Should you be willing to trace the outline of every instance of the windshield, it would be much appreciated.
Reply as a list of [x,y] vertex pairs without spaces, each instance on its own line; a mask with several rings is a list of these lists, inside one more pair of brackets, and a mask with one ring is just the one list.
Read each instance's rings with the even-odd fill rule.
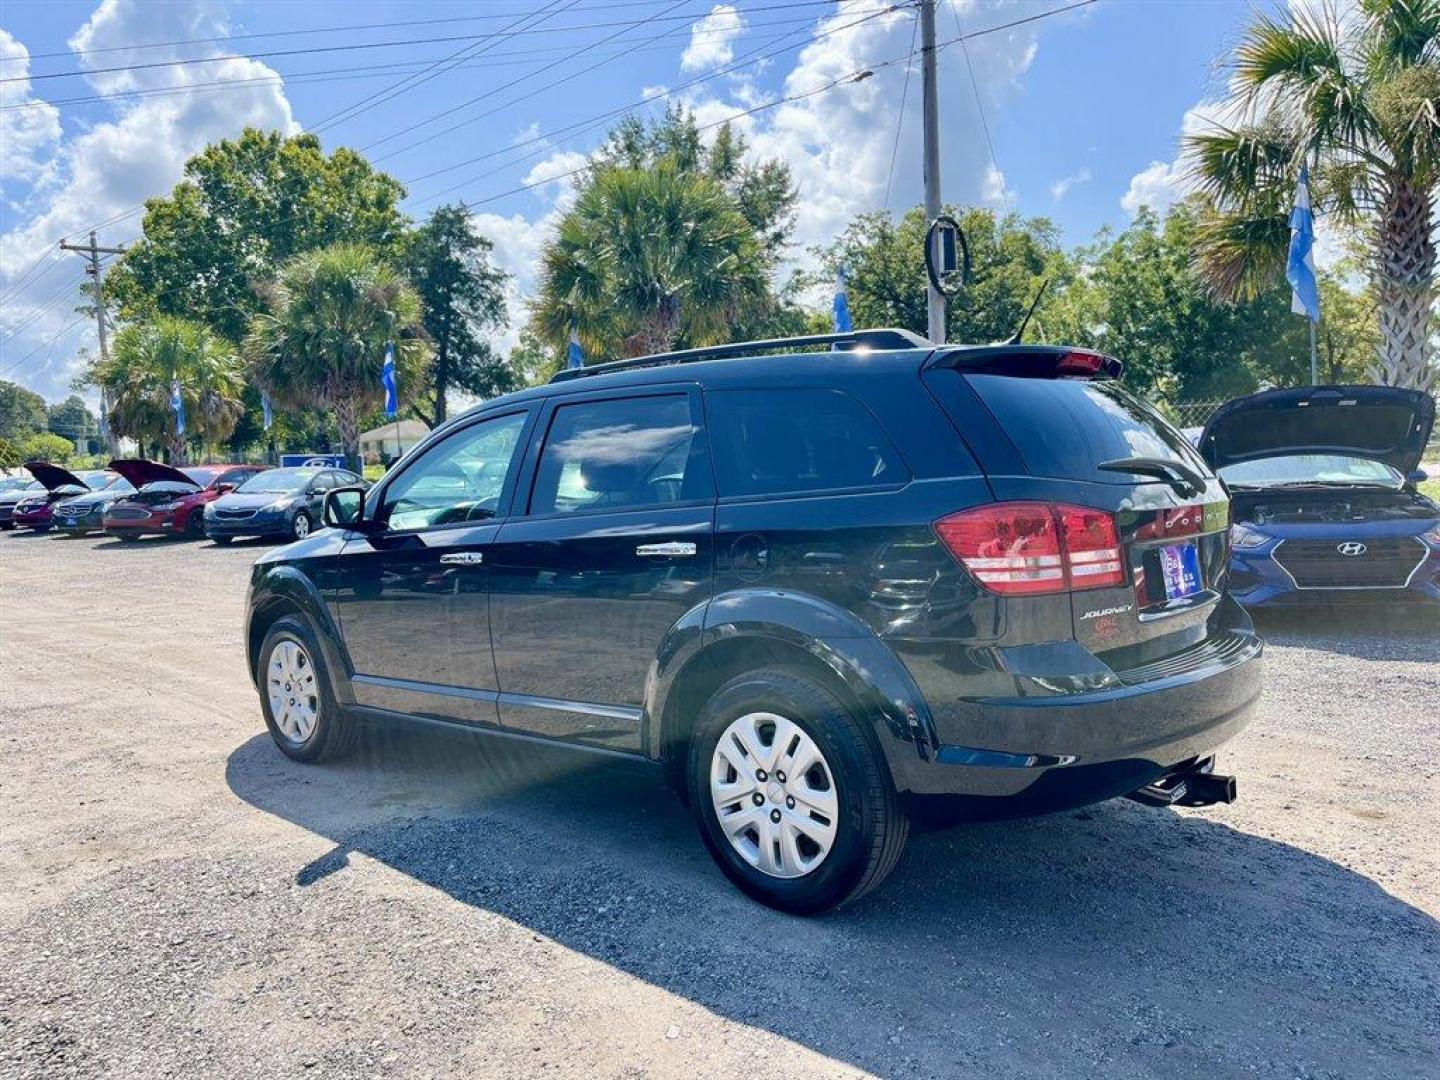
[[236,490],[241,493],[264,493],[287,494],[302,490],[323,470],[311,468],[274,469],[259,473],[239,486]]
[[159,480],[144,484],[139,491],[143,493],[158,493],[182,495],[187,494],[193,494],[197,489],[196,484],[188,484],[172,480]]
[[203,488],[211,484],[219,474],[221,470],[210,468],[189,468],[180,470],[194,482],[196,486]]
[[88,491],[128,491],[133,490],[130,484],[117,474],[101,471],[89,471],[76,474],[82,485],[64,484],[54,489],[55,494],[82,494]]
[[1218,473],[1232,488],[1262,488],[1292,486],[1297,484],[1378,486],[1397,489],[1403,485],[1403,478],[1394,468],[1373,459],[1331,454],[1304,454],[1265,458],[1224,467]]
[[0,493],[4,493],[31,490],[39,490],[44,487],[38,481],[15,477],[0,478]]

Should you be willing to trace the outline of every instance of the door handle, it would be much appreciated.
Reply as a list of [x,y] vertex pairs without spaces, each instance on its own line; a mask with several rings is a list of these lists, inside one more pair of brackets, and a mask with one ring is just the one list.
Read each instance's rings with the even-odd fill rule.
[[697,552],[697,545],[692,542],[671,541],[660,543],[638,545],[635,553],[640,556],[675,557],[693,557]]
[[478,565],[483,563],[483,553],[477,552],[458,552],[442,554],[439,561],[442,565]]

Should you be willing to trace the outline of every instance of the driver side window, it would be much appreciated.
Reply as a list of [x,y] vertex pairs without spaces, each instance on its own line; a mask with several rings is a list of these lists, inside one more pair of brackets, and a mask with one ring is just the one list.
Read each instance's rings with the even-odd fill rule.
[[412,530],[456,523],[481,521],[495,516],[506,478],[516,458],[527,414],[517,413],[472,424],[432,448],[410,466],[386,491],[383,514],[390,530]]

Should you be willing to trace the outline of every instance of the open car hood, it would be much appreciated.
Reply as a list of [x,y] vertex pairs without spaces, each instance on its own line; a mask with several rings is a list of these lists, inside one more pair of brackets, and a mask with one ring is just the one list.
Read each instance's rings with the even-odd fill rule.
[[1199,453],[1217,470],[1237,463],[1271,457],[1304,454],[1339,454],[1381,461],[1406,476],[1418,467],[1434,423],[1435,403],[1425,392],[1384,386],[1341,385],[1271,390],[1232,400],[1219,408],[1205,426],[1198,440]]
[[71,486],[88,490],[88,486],[74,474],[60,466],[38,461],[26,462],[24,466],[47,490],[52,492],[62,487]]
[[201,486],[181,471],[165,464],[144,459],[117,459],[109,462],[108,467],[122,476],[137,490],[145,484],[156,481],[165,481],[183,484],[199,490]]

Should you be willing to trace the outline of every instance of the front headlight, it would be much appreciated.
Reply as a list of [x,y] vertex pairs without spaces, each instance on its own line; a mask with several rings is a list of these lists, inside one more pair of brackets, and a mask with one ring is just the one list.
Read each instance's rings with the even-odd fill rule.
[[152,510],[156,512],[170,512],[178,509],[182,504],[178,501],[170,502],[155,505]]
[[284,497],[262,508],[261,513],[272,513],[281,512],[288,509],[295,501],[293,497]]
[[1230,531],[1230,540],[1232,548],[1241,549],[1255,548],[1261,546],[1269,541],[1270,537],[1239,523],[1232,525]]

